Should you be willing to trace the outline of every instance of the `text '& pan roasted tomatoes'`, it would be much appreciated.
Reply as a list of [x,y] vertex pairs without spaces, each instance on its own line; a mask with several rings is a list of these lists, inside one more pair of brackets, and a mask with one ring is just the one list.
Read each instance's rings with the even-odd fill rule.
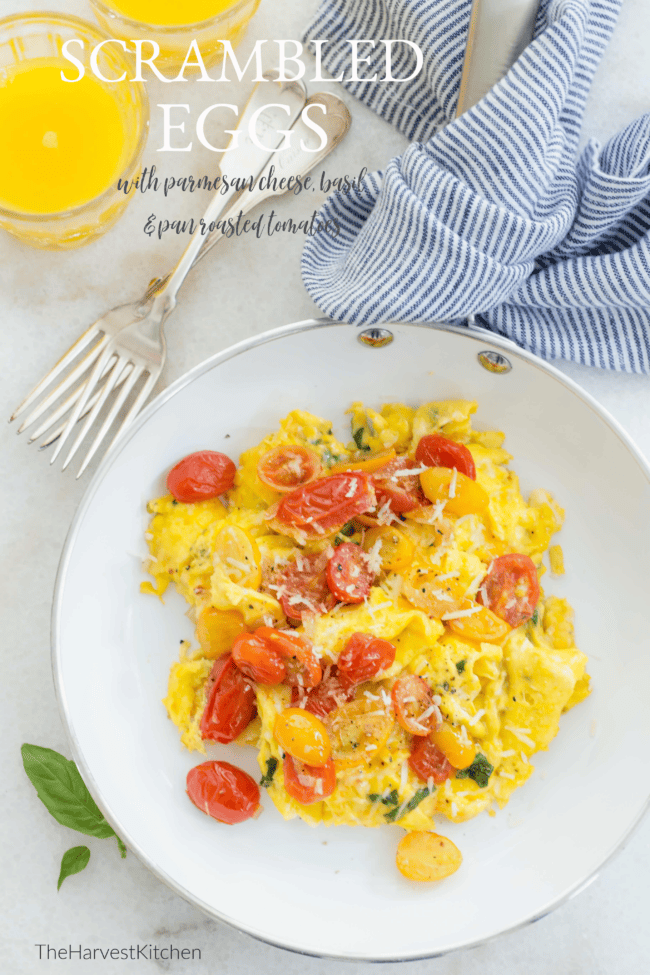
[[476,472],[474,460],[469,449],[465,446],[439,434],[432,434],[421,437],[416,449],[415,458],[418,464],[433,467],[455,468],[459,472],[471,479],[476,481]]
[[277,525],[279,533],[300,535],[309,538],[322,538],[335,532],[356,516],[375,508],[375,493],[369,478],[365,473],[350,472],[323,477],[288,494],[271,510],[271,527]]
[[367,556],[359,546],[348,542],[338,546],[328,563],[326,573],[327,582],[330,590],[339,602],[350,604],[362,603],[369,593],[374,576],[369,567]]
[[313,451],[306,447],[295,445],[286,445],[276,447],[263,455],[257,465],[258,476],[263,483],[279,492],[288,492],[313,481],[321,471],[321,462],[319,456]]
[[209,761],[191,769],[186,777],[187,793],[192,802],[203,812],[222,823],[233,825],[254,817],[261,808],[259,788],[251,776],[235,766],[223,761]]
[[476,600],[487,606],[493,613],[512,627],[516,627],[532,617],[540,597],[540,590],[536,566],[528,556],[521,554],[509,554],[493,559],[487,574],[479,588]]
[[350,637],[339,657],[338,664],[338,671],[353,684],[357,684],[373,679],[377,674],[391,666],[395,660],[396,650],[395,646],[389,642],[367,633],[356,632]]
[[254,716],[256,711],[254,690],[234,662],[231,653],[217,659],[208,678],[207,689],[208,698],[200,725],[202,739],[224,743],[230,743],[242,733]]
[[211,451],[200,451],[187,456],[174,467],[167,476],[167,488],[176,500],[186,503],[193,503],[214,498],[232,488],[236,471],[235,463],[223,453]]
[[326,799],[334,792],[336,785],[336,776],[335,765],[331,758],[322,766],[310,766],[287,754],[284,759],[283,764],[284,785],[288,794],[298,802],[304,805],[308,805]]

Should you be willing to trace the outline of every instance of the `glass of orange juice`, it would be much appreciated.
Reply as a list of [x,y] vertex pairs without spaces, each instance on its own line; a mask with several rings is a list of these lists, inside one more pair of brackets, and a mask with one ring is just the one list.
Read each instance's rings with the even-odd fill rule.
[[[55,249],[73,248],[97,238],[116,221],[131,198],[116,187],[119,179],[130,180],[138,173],[148,130],[149,109],[145,86],[140,83],[102,83],[89,68],[91,50],[106,38],[96,27],[72,16],[47,13],[8,16],[0,21],[0,226],[33,246]],[[103,46],[98,59],[99,70],[107,78],[132,77],[134,69],[132,61],[117,44]],[[84,40],[84,50],[76,43],[69,52],[86,66],[84,77],[75,83],[61,80],[62,70],[67,78],[78,78],[78,68],[62,56],[63,43],[72,38]]]
[[[241,39],[250,20],[258,8],[260,0],[90,0],[99,23],[110,35],[128,41],[136,39],[155,41],[160,46],[160,53],[155,62],[160,68],[177,69],[183,65],[191,40],[196,39],[205,65],[213,64],[223,57],[223,41],[229,41],[234,47]],[[192,73],[189,65],[186,73]]]

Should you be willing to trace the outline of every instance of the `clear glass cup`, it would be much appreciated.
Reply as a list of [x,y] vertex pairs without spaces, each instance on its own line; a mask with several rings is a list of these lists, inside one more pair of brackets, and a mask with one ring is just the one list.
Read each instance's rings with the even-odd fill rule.
[[[136,39],[155,41],[161,49],[155,63],[162,70],[179,69],[183,63],[192,40],[196,38],[204,64],[208,66],[221,60],[223,56],[223,41],[230,41],[233,47],[240,42],[251,19],[259,6],[260,0],[213,0],[217,11],[214,16],[198,22],[158,24],[137,19],[134,14],[126,15],[123,10],[138,10],[138,0],[89,0],[100,24],[111,36],[128,41]],[[179,12],[188,9],[183,0],[176,0],[175,7]],[[187,75],[198,71],[188,66]],[[229,2],[227,9],[219,9]]]
[[[71,249],[92,241],[114,224],[132,198],[117,187],[118,179],[131,181],[140,171],[140,163],[149,128],[149,104],[145,85],[139,82],[103,83],[92,74],[92,78],[113,100],[118,112],[112,111],[112,117],[120,120],[121,143],[113,176],[88,199],[83,199],[66,209],[55,209],[51,212],[38,205],[28,207],[6,201],[11,197],[10,190],[2,185],[2,177],[7,178],[0,157],[0,226],[30,245],[47,249]],[[63,44],[72,37],[84,40],[84,51],[76,44],[69,51],[85,65],[87,75],[91,76],[89,64],[92,49],[107,37],[97,27],[73,16],[47,12],[8,16],[0,20],[0,90],[18,75],[35,77],[44,63],[43,59],[64,69],[67,76],[73,77],[78,69],[62,56]],[[128,78],[133,76],[135,67],[132,58],[124,53],[118,44],[103,47],[98,58],[99,69],[107,77],[120,77],[126,70]],[[43,166],[38,178],[38,190],[43,200],[47,195],[47,166]],[[45,132],[42,145],[48,146],[49,137],[57,147],[56,132]],[[39,103],[33,100],[26,105],[26,112]]]

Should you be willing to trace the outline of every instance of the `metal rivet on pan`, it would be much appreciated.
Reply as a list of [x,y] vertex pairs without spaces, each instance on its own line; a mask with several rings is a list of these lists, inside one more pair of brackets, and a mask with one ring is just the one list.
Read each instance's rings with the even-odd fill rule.
[[374,348],[382,348],[392,343],[394,339],[393,333],[386,329],[374,327],[365,330],[358,335],[358,341],[367,346]]
[[478,354],[478,359],[481,365],[487,370],[493,373],[502,374],[508,373],[512,368],[511,362],[504,356],[498,352],[490,351],[483,351]]

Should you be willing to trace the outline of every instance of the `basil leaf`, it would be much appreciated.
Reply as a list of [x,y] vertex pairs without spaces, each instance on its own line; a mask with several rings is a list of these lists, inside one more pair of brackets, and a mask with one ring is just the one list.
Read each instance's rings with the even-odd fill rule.
[[57,890],[59,890],[64,880],[68,877],[83,871],[87,866],[90,859],[90,851],[88,847],[84,846],[79,846],[70,849],[64,854],[61,863],[60,873],[57,885]]
[[125,844],[120,838],[116,836],[118,848],[122,859],[127,858],[127,849]]
[[537,626],[539,621],[539,614],[538,609],[535,609],[535,610],[531,618],[531,621],[534,626]]
[[456,663],[456,667],[458,674],[462,674],[464,672],[467,660],[465,659],[464,659],[457,662]]
[[485,755],[478,753],[473,763],[468,768],[456,771],[456,778],[463,778],[468,777],[473,779],[482,788],[487,787],[490,776],[494,770],[494,766],[489,762]]
[[21,750],[25,770],[36,790],[39,797],[50,813],[60,824],[88,835],[106,839],[115,835],[114,831],[105,819],[88,791],[74,762],[54,750],[24,743]]
[[[359,451],[360,450],[364,449],[363,441],[364,428],[360,426],[353,434],[353,439]],[[365,448],[366,449],[370,448]]]
[[369,794],[368,798],[371,803],[381,802],[383,804],[387,806],[399,805],[399,798],[397,789],[393,789],[386,797],[382,796],[382,794]]
[[267,770],[260,781],[260,786],[267,788],[271,785],[279,763],[277,759],[272,756],[266,762]]
[[393,822],[401,818],[406,814],[414,810],[421,802],[435,791],[435,786],[430,790],[426,787],[419,789],[409,801],[402,807],[398,807],[389,811],[384,817],[387,822]]

